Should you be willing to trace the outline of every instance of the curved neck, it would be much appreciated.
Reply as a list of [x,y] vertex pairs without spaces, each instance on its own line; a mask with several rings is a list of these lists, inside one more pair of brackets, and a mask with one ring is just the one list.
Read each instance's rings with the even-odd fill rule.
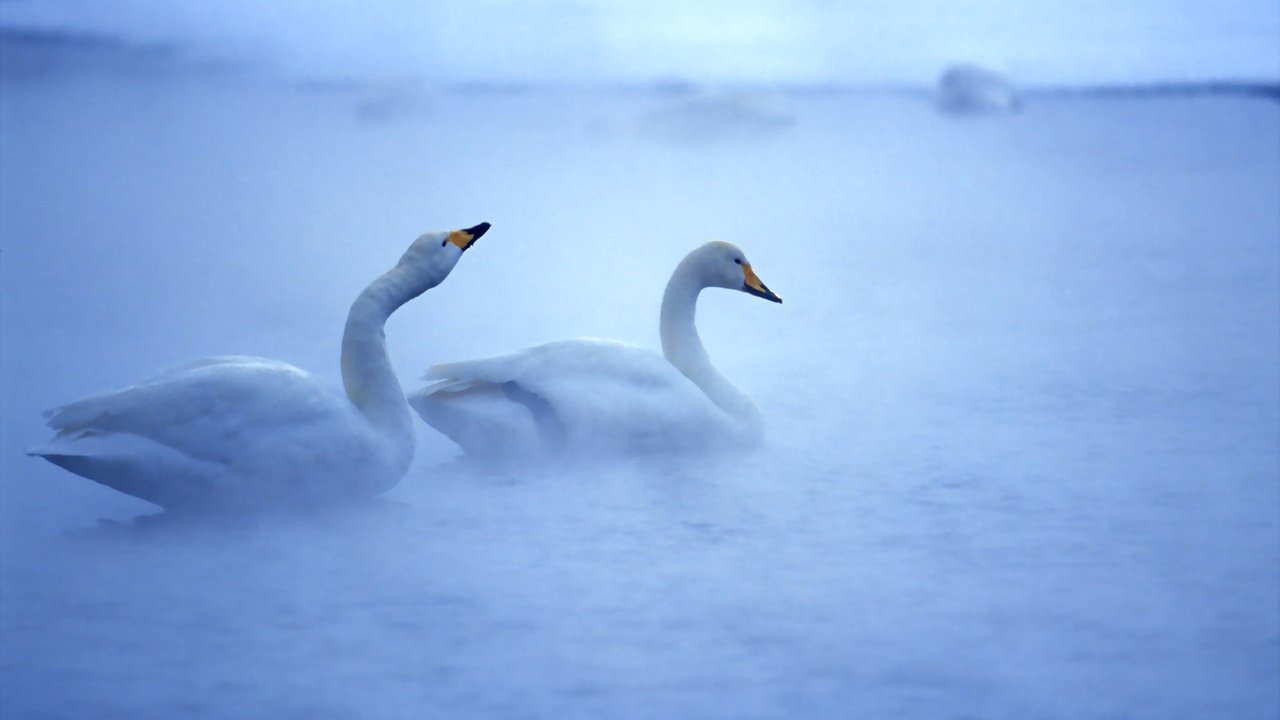
[[696,304],[698,296],[707,285],[700,279],[695,255],[689,255],[678,265],[666,287],[663,298],[660,319],[660,334],[663,353],[666,359],[706,394],[708,398],[732,418],[742,422],[753,433],[762,433],[762,422],[758,409],[748,396],[720,373],[711,363],[695,326]]
[[414,435],[410,412],[386,350],[384,326],[391,313],[435,284],[418,276],[404,265],[397,265],[368,286],[352,304],[345,327],[341,351],[341,371],[346,394],[358,410],[381,432],[412,447]]

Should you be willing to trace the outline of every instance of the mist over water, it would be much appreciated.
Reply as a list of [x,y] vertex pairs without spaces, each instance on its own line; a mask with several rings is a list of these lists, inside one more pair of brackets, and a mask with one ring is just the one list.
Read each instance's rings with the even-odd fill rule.
[[[772,90],[443,90],[416,83],[297,84],[238,72],[115,69],[99,64],[0,80],[0,391],[0,715],[7,717],[984,717],[1275,717],[1280,698],[1280,103],[1241,97],[1037,98],[1013,116],[953,118],[908,95]],[[604,336],[656,348],[661,288],[684,253],[711,238],[737,242],[784,305],[716,289],[702,293],[698,327],[716,365],[754,397],[768,421],[767,445],[753,454],[488,470],[467,466],[451,442],[419,423],[415,466],[391,493],[355,507],[281,516],[181,520],[22,453],[48,436],[39,412],[203,355],[254,354],[295,363],[339,388],[338,343],[349,302],[422,231],[494,223],[443,284],[398,311],[386,328],[392,359],[407,390],[427,366],[569,337]]]
[[535,3],[483,0],[462,3],[433,0],[372,0],[360,3],[278,0],[269,4],[240,0],[213,3],[165,2],[155,0],[11,0],[0,7],[0,16],[9,27],[41,33],[68,33],[174,52],[204,63],[253,69],[292,79],[388,80],[459,83],[606,85],[662,82],[870,85],[931,84],[950,62],[969,61],[993,66],[1028,84],[1091,84],[1280,79],[1280,7],[1269,0],[1146,0],[1118,3],[1097,0],[1049,1],[1032,4],[1010,0],[866,0],[854,4],[832,0],[726,0],[626,2],[622,0],[549,0]]

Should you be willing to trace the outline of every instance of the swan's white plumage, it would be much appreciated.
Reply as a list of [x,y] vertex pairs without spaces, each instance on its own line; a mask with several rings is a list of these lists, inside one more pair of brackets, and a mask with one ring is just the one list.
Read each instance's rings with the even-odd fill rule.
[[283,362],[251,357],[226,357],[201,360],[172,368],[137,385],[72,403],[49,412],[49,425],[59,432],[50,442],[31,451],[80,474],[95,473],[103,483],[169,508],[212,501],[268,503],[294,498],[322,498],[337,495],[379,492],[402,460],[403,453],[389,452],[371,425],[345,397],[325,389],[310,374]]
[[284,362],[242,355],[205,358],[178,365],[135,385],[71,403],[44,414],[57,435],[31,452],[82,476],[168,508],[243,507],[324,500],[380,493],[400,480],[413,457],[413,435],[409,411],[386,356],[382,325],[394,309],[445,279],[466,246],[488,228],[484,225],[471,229],[464,242],[451,233],[431,233],[418,238],[394,268],[370,285],[353,304],[343,339],[343,372],[347,395],[332,392],[305,371]]
[[749,398],[715,370],[707,358],[693,324],[697,294],[706,286],[740,289],[780,302],[755,276],[739,249],[727,243],[710,243],[693,251],[677,266],[664,297],[661,324],[664,354],[609,340],[582,339],[553,342],[499,357],[437,365],[427,372],[426,379],[434,381],[410,397],[410,404],[427,423],[449,436],[474,457],[504,457],[548,450],[588,454],[602,454],[751,446],[759,442],[763,433],[759,413]]
[[607,340],[577,339],[548,343],[505,356],[440,365],[430,369],[425,378],[438,381],[410,398],[411,404],[426,421],[474,453],[505,455],[529,452],[538,448],[590,450],[597,453],[650,451],[665,449],[690,449],[729,439],[724,415],[701,390],[660,355],[647,349]]

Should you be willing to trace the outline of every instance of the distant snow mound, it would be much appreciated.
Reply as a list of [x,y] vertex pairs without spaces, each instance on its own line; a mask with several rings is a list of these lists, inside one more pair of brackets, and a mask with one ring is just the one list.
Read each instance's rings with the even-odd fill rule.
[[1021,102],[1017,92],[1009,78],[998,71],[972,64],[953,64],[945,70],[939,80],[937,94],[938,107],[942,112],[954,114],[997,114],[1017,112],[1020,108]]

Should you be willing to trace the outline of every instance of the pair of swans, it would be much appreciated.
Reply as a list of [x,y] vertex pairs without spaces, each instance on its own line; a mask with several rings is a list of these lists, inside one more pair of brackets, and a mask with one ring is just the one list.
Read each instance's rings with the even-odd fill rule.
[[491,227],[483,223],[468,229],[422,234],[393,267],[366,287],[351,306],[342,340],[341,367],[345,396],[329,392],[309,374],[287,363],[255,357],[229,356],[200,359],[173,368],[133,386],[81,400],[45,413],[55,437],[29,452],[81,476],[169,509],[300,504],[376,495],[393,487],[408,472],[415,446],[410,403],[427,422],[459,443],[469,454],[530,452],[544,450],[645,450],[724,443],[755,445],[762,438],[762,419],[752,400],[712,367],[694,326],[695,299],[704,287],[726,287],[781,302],[757,277],[741,251],[729,243],[713,242],[692,251],[678,266],[664,294],[661,318],[663,357],[634,347],[605,341],[574,340],[548,344],[503,357],[437,366],[427,374],[435,382],[406,400],[386,352],[384,324],[394,310],[445,280],[463,254]]

